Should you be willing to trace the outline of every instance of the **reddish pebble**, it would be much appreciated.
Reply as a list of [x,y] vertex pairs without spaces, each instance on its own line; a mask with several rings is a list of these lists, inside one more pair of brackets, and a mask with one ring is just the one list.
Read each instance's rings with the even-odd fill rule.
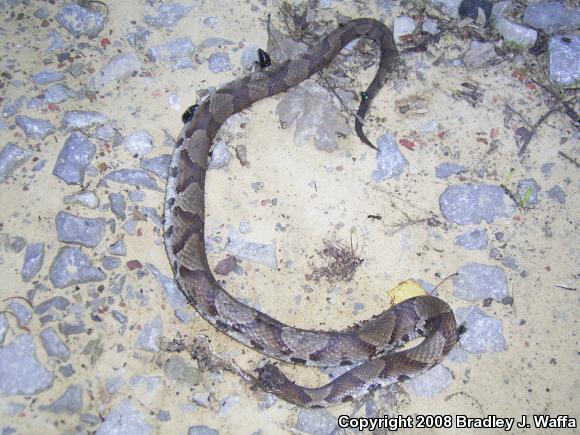
[[131,260],[126,262],[126,264],[129,269],[129,270],[142,269],[143,267],[141,263],[137,260]]
[[110,40],[107,38],[102,38],[100,42],[101,47],[104,48],[111,44]]
[[410,150],[413,150],[416,145],[415,143],[407,139],[401,139],[399,142],[401,145]]
[[48,107],[49,110],[53,111],[58,110],[58,106],[54,103],[49,103],[47,107]]

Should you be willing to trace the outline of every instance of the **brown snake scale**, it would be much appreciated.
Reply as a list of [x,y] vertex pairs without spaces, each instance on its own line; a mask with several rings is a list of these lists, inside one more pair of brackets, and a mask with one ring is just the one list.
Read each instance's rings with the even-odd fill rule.
[[[353,365],[352,369],[323,386],[315,388],[302,387],[289,380],[276,365],[269,363],[258,369],[257,385],[289,402],[305,407],[326,407],[358,397],[377,388],[411,378],[440,362],[456,343],[457,335],[454,313],[444,301],[430,296],[421,296],[406,300],[364,322],[340,331],[305,330],[287,325],[238,301],[223,289],[213,276],[207,262],[204,240],[204,186],[210,148],[220,126],[229,116],[242,110],[259,100],[279,93],[301,82],[328,65],[345,45],[359,37],[369,38],[379,44],[381,55],[379,68],[367,91],[368,98],[363,98],[357,114],[363,119],[371,102],[386,81],[387,74],[393,70],[397,57],[392,32],[381,23],[372,19],[355,19],[340,26],[321,39],[306,54],[236,80],[219,89],[200,105],[192,118],[185,124],[177,142],[170,167],[165,204],[164,226],[166,249],[177,281],[181,289],[200,314],[217,329],[252,349],[282,361],[313,366]],[[423,341],[413,348],[392,352],[409,340],[423,336]],[[354,128],[362,141],[370,145],[357,118]]]

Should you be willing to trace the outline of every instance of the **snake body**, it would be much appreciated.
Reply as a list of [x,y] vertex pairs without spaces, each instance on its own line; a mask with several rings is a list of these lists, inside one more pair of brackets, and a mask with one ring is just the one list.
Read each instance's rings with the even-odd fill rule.
[[[268,363],[258,369],[257,385],[289,402],[305,407],[326,407],[355,398],[380,387],[411,378],[440,362],[456,343],[457,335],[454,314],[443,300],[429,296],[413,297],[364,322],[341,331],[306,330],[287,325],[235,299],[222,288],[212,274],[207,261],[204,240],[204,190],[209,151],[219,128],[229,116],[242,110],[258,100],[277,94],[303,81],[326,66],[346,44],[359,37],[369,38],[379,44],[381,55],[378,71],[362,99],[358,112],[359,118],[364,118],[371,102],[386,80],[387,73],[393,70],[397,57],[392,32],[380,22],[370,19],[355,19],[342,25],[322,38],[306,54],[236,80],[219,89],[199,105],[193,117],[187,121],[177,141],[170,166],[165,203],[164,230],[166,249],[177,282],[189,301],[206,320],[219,330],[252,349],[282,361],[313,366],[353,366],[353,368],[322,387],[308,388],[300,386],[288,379],[275,364]],[[397,352],[391,352],[416,336],[425,338],[415,347]],[[355,130],[363,142],[370,143],[362,131],[362,125],[357,117]]]

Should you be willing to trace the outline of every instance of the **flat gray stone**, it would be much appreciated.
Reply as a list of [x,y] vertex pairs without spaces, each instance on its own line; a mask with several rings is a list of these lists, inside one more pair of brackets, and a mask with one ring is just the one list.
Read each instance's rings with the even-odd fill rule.
[[400,176],[408,165],[408,161],[401,152],[394,136],[389,133],[385,133],[378,140],[377,146],[378,150],[376,157],[377,159],[377,170],[374,171],[372,175],[373,180],[377,182],[393,178]]
[[110,122],[110,120],[107,116],[100,112],[94,111],[66,111],[61,121],[61,126],[65,131],[85,130],[97,125],[104,125]]
[[21,275],[24,281],[27,282],[31,280],[39,272],[42,267],[44,259],[44,243],[32,243],[28,245],[25,253],[23,266],[21,270]]
[[466,184],[458,185],[448,186],[439,198],[439,205],[444,218],[448,221],[461,225],[474,224],[478,224],[484,221],[491,223],[497,218],[508,217],[513,209],[513,204],[506,205],[506,196],[504,191],[500,186],[485,185]]
[[463,348],[471,353],[500,352],[505,349],[505,340],[503,336],[503,329],[501,321],[485,314],[478,307],[470,307],[466,308],[459,308],[455,310],[456,319],[459,325],[463,324],[467,328],[460,338],[460,342]]
[[198,425],[194,426],[190,426],[188,430],[188,435],[219,435],[219,431],[216,430],[204,425]]
[[167,27],[169,28],[174,26],[192,10],[192,6],[188,7],[176,2],[171,3],[161,3],[155,8],[154,13],[145,15],[144,20],[148,25],[155,27]]
[[137,347],[143,350],[148,351],[154,352],[159,350],[158,344],[159,340],[163,333],[163,322],[160,315],[157,315],[154,319],[144,325],[141,333],[138,338],[136,343]]
[[327,409],[300,409],[298,413],[298,419],[295,428],[301,432],[313,435],[321,435],[319,434],[328,435],[333,434],[337,426],[337,418],[331,414]]
[[149,435],[152,431],[151,427],[147,424],[142,413],[134,408],[130,400],[128,399],[124,399],[109,413],[103,423],[96,432],[96,435]]
[[10,310],[15,316],[18,320],[19,326],[26,326],[30,321],[32,317],[32,311],[29,306],[13,300],[8,303]]
[[55,376],[45,368],[36,358],[34,341],[32,336],[27,334],[23,334],[14,338],[12,342],[0,349],[0,394],[7,396],[12,395],[34,395],[51,387]]
[[154,46],[147,50],[147,57],[156,62],[165,61],[169,61],[185,57],[191,57],[195,51],[196,47],[189,36],[182,36],[160,45]]
[[490,298],[500,301],[508,295],[507,278],[502,268],[476,263],[469,263],[459,268],[457,275],[453,277],[454,291],[454,296],[467,300],[476,300]]
[[167,154],[163,154],[163,155],[156,157],[148,159],[144,159],[141,164],[142,169],[146,170],[153,173],[163,179],[166,180],[168,176],[168,173],[171,160],[171,155]]
[[147,263],[146,267],[154,276],[164,289],[165,294],[168,299],[170,303],[174,308],[178,308],[183,307],[187,305],[187,300],[182,292],[177,285],[175,279],[171,276],[167,276],[161,273],[161,271],[156,267],[153,264]]
[[453,380],[453,376],[449,369],[446,368],[439,364],[436,365],[424,373],[412,379],[405,382],[404,386],[417,396],[428,397],[434,397],[449,386]]
[[55,296],[41,303],[37,304],[34,308],[34,313],[37,315],[42,315],[49,311],[53,309],[61,311],[65,311],[71,304],[70,300],[62,296]]
[[87,137],[80,133],[74,132],[68,137],[59,153],[55,166],[53,170],[53,174],[65,181],[68,184],[75,184],[79,185],[83,184],[86,170],[90,164],[96,152],[96,147]]
[[124,241],[121,239],[110,245],[109,252],[114,255],[121,256],[126,256],[127,252],[126,247]]
[[93,75],[89,81],[89,88],[96,91],[100,90],[109,84],[121,80],[126,79],[136,74],[142,73],[142,65],[136,53],[131,52],[127,53],[120,53],[111,57],[107,63],[98,72]]
[[32,156],[32,152],[17,145],[9,142],[4,147],[0,153],[0,183],[5,182],[14,172],[17,168],[21,166]]
[[102,178],[105,180],[112,181],[135,186],[141,186],[152,190],[161,191],[154,179],[145,171],[141,170],[131,169],[122,169],[111,172]]
[[53,103],[57,104],[76,97],[78,93],[65,84],[61,83],[57,83],[50,86],[44,93],[44,97],[45,103]]
[[550,198],[557,202],[561,204],[564,204],[566,200],[566,195],[562,188],[560,186],[556,185],[548,191],[548,194]]
[[16,125],[21,128],[27,137],[38,140],[43,139],[47,136],[55,132],[56,128],[51,122],[45,120],[33,118],[27,116],[21,115],[17,115],[15,118]]
[[580,82],[580,35],[569,34],[563,35],[556,35],[550,38],[548,43],[549,59],[549,76],[551,81],[563,87],[572,87],[577,86]]
[[46,85],[57,82],[65,80],[66,76],[62,72],[51,70],[44,70],[39,72],[32,75],[31,78],[33,82],[37,85]]
[[79,205],[91,209],[95,209],[99,206],[100,202],[99,198],[94,192],[90,191],[82,191],[71,195],[68,195],[63,198],[63,202],[68,205]]
[[237,258],[255,263],[263,264],[273,269],[277,268],[276,251],[275,243],[269,244],[262,244],[244,240],[238,232],[234,230],[231,230],[225,248],[229,252],[237,257]]
[[40,333],[40,337],[42,341],[43,346],[48,356],[58,358],[65,361],[69,358],[70,354],[70,350],[67,345],[63,342],[58,334],[52,327],[44,328]]
[[57,414],[66,414],[70,415],[78,413],[82,410],[83,403],[82,396],[82,387],[79,385],[70,385],[63,394],[49,405],[40,405],[40,410],[46,411]]
[[550,34],[572,32],[580,26],[580,9],[567,8],[563,2],[547,1],[536,4],[528,4],[523,15],[523,22],[533,28],[543,30],[546,34]]
[[103,281],[107,276],[98,268],[93,266],[87,255],[83,253],[81,249],[70,247],[62,247],[56,257],[53,261],[49,273],[49,277],[51,282],[55,287],[62,288],[72,285],[96,281]]
[[231,153],[230,153],[226,144],[224,141],[219,141],[215,146],[212,153],[211,159],[208,165],[208,169],[218,169],[226,166],[229,162],[231,157]]
[[209,63],[208,69],[214,73],[226,72],[232,70],[233,66],[230,61],[228,53],[215,53],[210,56],[208,61]]
[[58,240],[62,242],[77,244],[88,247],[95,247],[101,242],[105,235],[107,221],[103,218],[86,218],[74,215],[64,211],[60,211],[55,218]]
[[467,171],[465,167],[454,162],[444,162],[437,166],[435,174],[437,178],[441,178],[444,179],[457,174],[463,173]]
[[126,215],[125,211],[126,209],[126,203],[125,199],[123,195],[119,193],[114,192],[109,194],[109,198],[111,210],[119,220],[126,220]]
[[0,314],[0,345],[2,345],[4,341],[7,332],[9,328],[9,324],[5,314],[1,313]]
[[62,7],[56,15],[56,21],[70,33],[76,37],[85,36],[92,38],[96,37],[103,29],[107,19],[106,15],[102,13],[84,8],[75,3],[71,3]]
[[125,139],[124,144],[124,149],[128,152],[133,155],[143,156],[147,154],[152,151],[153,145],[153,137],[148,131],[144,130],[135,130],[130,133]]
[[200,384],[202,380],[202,375],[199,369],[195,368],[190,362],[179,356],[171,356],[166,362],[164,366],[164,374],[168,379],[173,381],[177,384],[184,384],[192,387]]

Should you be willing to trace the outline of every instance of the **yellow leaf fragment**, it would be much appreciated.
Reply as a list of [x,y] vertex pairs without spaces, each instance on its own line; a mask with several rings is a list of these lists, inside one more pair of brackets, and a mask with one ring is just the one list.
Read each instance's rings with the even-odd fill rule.
[[411,280],[407,280],[398,284],[397,286],[387,291],[387,295],[391,298],[391,301],[393,305],[397,304],[407,299],[417,296],[423,296],[427,294],[423,288],[415,281]]

